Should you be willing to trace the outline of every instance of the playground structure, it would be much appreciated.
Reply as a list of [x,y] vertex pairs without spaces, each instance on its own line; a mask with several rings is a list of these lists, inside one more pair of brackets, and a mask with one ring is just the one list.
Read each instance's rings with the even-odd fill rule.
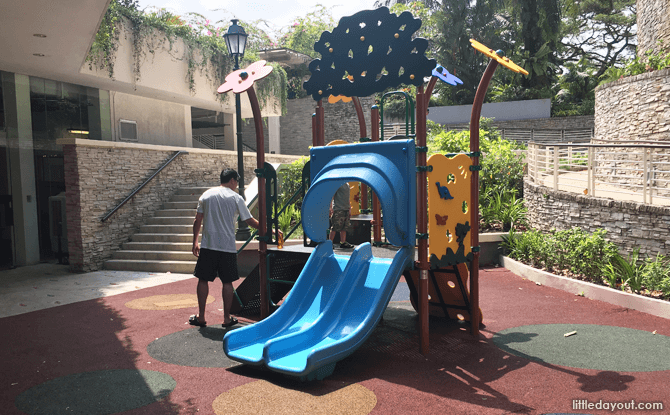
[[[278,372],[310,379],[320,379],[332,373],[335,363],[352,353],[365,341],[379,321],[401,276],[405,273],[413,304],[420,316],[420,345],[422,354],[429,353],[429,304],[437,305],[443,316],[470,321],[471,335],[478,336],[481,319],[478,294],[478,270],[479,266],[478,221],[479,118],[486,89],[498,62],[517,71],[509,60],[473,40],[473,46],[491,58],[477,91],[471,118],[471,144],[469,154],[435,155],[426,161],[426,115],[429,98],[438,79],[453,85],[461,81],[424,55],[429,42],[411,36],[422,24],[407,11],[398,16],[384,7],[342,18],[333,32],[324,32],[314,48],[323,57],[310,62],[311,77],[303,86],[318,103],[312,119],[313,147],[310,151],[309,186],[302,205],[302,225],[306,236],[318,243],[281,306],[270,316],[266,259],[272,224],[276,224],[276,215],[266,222],[265,175],[262,129],[252,81],[264,65],[263,61],[229,75],[219,92],[248,90],[256,124],[258,157],[260,234],[259,259],[260,322],[226,333],[223,345],[225,353],[234,360],[253,365],[263,365]],[[392,260],[373,257],[370,243],[359,245],[350,257],[334,254],[332,244],[326,237],[330,199],[343,182],[361,182],[361,208],[367,211],[367,188],[373,189],[374,245],[381,244],[381,225],[390,244],[400,247]],[[371,138],[366,137],[363,113],[357,96],[366,96],[408,83],[417,87],[415,101],[404,91],[408,117],[406,135],[383,141],[378,126],[383,124],[383,99],[371,109]],[[361,126],[360,143],[325,146],[323,97],[334,103],[339,99],[354,101]],[[417,262],[414,258],[414,245],[418,245]],[[426,90],[423,84],[426,77],[431,77]],[[429,302],[429,296],[440,301]]]

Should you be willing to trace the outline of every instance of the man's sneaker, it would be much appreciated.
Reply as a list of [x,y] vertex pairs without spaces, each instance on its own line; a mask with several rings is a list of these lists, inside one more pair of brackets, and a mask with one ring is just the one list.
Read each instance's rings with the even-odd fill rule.
[[340,244],[340,248],[346,249],[351,248],[355,247],[354,246],[348,242],[341,242]]

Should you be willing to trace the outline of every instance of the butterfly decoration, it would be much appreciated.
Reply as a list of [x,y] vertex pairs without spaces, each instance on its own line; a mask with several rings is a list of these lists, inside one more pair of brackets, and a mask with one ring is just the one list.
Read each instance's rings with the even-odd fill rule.
[[435,214],[435,216],[437,223],[438,226],[442,226],[446,225],[447,219],[448,219],[448,215],[444,215],[444,216],[437,214]]
[[432,71],[432,75],[436,77],[446,83],[455,86],[458,84],[463,84],[463,82],[457,77],[451,74],[443,67],[443,66],[439,65]]

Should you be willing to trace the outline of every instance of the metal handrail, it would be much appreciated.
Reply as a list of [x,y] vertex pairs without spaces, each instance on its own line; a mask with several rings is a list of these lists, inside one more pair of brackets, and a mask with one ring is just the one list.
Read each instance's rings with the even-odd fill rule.
[[104,222],[108,219],[126,203],[130,200],[144,187],[154,178],[166,167],[179,156],[183,154],[189,154],[185,151],[178,151],[170,158],[160,167],[143,183],[113,209],[102,218],[101,221]]

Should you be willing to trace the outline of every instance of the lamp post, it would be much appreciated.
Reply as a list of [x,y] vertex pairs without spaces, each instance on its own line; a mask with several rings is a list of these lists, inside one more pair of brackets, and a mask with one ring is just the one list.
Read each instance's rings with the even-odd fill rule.
[[[234,70],[239,70],[239,60],[243,57],[248,36],[242,27],[237,24],[238,19],[231,19],[232,23],[224,37],[229,52],[235,63]],[[238,156],[239,193],[246,201],[244,190],[245,185],[244,176],[243,147],[242,133],[241,129],[242,121],[241,113],[240,94],[235,94],[237,150]],[[252,235],[246,222],[238,219],[238,229],[236,235],[236,240],[245,241]]]

